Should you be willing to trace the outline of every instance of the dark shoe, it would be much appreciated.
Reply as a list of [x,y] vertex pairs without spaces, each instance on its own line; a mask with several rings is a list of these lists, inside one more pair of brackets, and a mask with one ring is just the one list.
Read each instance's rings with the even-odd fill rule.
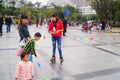
[[66,36],[64,33],[63,36]]
[[50,60],[51,63],[55,63],[56,62],[56,58],[54,57],[53,56]]
[[60,57],[60,64],[62,64],[64,62],[63,57]]
[[0,33],[0,36],[2,36],[2,33]]

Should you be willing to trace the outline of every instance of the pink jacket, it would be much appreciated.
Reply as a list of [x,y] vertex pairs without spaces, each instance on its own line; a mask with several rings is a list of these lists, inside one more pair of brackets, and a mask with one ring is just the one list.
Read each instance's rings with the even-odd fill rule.
[[33,63],[29,61],[27,62],[22,61],[20,62],[19,63],[16,68],[15,73],[15,78],[17,78],[19,80],[28,80],[32,79],[32,77],[34,74],[34,68]]

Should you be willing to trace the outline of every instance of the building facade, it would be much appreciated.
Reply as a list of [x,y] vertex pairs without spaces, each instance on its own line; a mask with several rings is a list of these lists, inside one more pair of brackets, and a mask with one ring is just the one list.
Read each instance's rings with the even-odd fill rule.
[[72,2],[76,5],[77,9],[78,7],[79,9],[82,13],[84,15],[92,14],[96,14],[95,10],[93,10],[90,6],[90,0],[69,0]]
[[83,15],[94,14],[96,14],[96,11],[91,8],[91,6],[83,6],[85,7],[80,7],[80,9]]
[[64,7],[64,6],[69,5],[75,5],[69,0],[49,0],[47,3],[48,6],[51,6],[53,4]]
[[[70,5],[76,7],[74,8],[79,8],[79,9],[82,13],[84,15],[92,14],[96,14],[95,10],[94,10],[90,7],[90,3],[89,0],[50,0],[47,2],[48,6],[51,6],[53,4],[58,5],[64,7],[66,5]],[[53,8],[53,7],[52,6],[52,8]]]
[[69,0],[72,2],[78,7],[88,6],[89,4],[89,0]]

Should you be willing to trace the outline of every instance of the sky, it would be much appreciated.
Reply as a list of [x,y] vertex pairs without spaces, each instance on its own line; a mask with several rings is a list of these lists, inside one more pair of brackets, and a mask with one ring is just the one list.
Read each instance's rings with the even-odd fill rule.
[[34,3],[38,1],[38,2],[42,2],[42,5],[46,5],[48,0],[27,0],[30,1]]

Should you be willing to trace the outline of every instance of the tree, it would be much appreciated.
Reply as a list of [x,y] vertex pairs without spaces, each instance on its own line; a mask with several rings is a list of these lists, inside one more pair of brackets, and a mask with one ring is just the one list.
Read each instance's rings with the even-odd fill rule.
[[12,15],[13,11],[13,10],[9,8],[5,8],[7,9],[2,10],[2,12],[5,16],[6,13],[8,15]]
[[113,14],[112,19],[116,21],[120,21],[120,0],[116,0],[115,2],[114,0],[114,5],[116,6],[113,6],[112,14],[112,16]]
[[59,18],[63,19],[64,18],[63,11],[63,7],[55,5],[56,4],[52,4],[54,8],[54,12],[58,14]]
[[2,10],[4,8],[2,4],[0,2],[0,10]]
[[116,21],[120,21],[120,11],[116,11],[115,15],[115,19]]
[[48,18],[54,13],[54,9],[47,9],[44,14],[45,16],[46,14],[46,18]]
[[114,5],[113,0],[90,0],[90,5],[91,5],[93,9],[95,9],[98,15],[99,15],[99,19],[102,20],[104,20],[108,18],[111,18],[112,14],[111,16],[112,12],[112,10]]
[[37,1],[35,4],[37,5],[37,8],[40,8],[41,4],[42,3]]
[[8,2],[8,7],[13,7],[11,8],[15,7],[16,2],[13,0],[12,0]]
[[12,7],[15,7],[15,3],[17,3],[15,1],[11,1]]
[[0,3],[0,14],[4,14],[3,11],[5,9],[4,5]]
[[0,0],[0,3],[2,3],[2,0]]
[[27,8],[34,8],[34,4],[30,1],[24,6]]
[[21,0],[19,1],[21,4],[21,6],[25,6],[26,3],[25,0]]

